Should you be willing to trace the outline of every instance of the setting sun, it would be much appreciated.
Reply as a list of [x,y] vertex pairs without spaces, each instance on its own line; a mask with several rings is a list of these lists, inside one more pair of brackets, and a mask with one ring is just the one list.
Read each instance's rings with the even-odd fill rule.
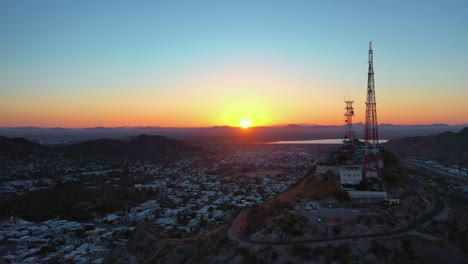
[[242,118],[239,122],[240,126],[245,129],[249,128],[251,124],[251,120],[247,118]]

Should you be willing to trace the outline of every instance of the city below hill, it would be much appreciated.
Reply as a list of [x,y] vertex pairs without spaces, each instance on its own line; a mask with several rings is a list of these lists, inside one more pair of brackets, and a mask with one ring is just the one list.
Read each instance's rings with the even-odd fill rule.
[[427,136],[406,137],[389,140],[385,145],[386,148],[400,155],[411,157],[433,160],[452,165],[468,165],[468,127],[466,127],[457,133],[453,132],[444,132],[439,134]]

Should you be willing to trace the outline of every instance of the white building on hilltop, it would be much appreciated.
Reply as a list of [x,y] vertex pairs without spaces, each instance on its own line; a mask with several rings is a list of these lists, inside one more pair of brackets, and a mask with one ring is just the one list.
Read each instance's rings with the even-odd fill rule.
[[340,180],[341,184],[344,184],[357,185],[361,182],[362,178],[362,165],[355,165],[351,166],[342,166],[340,169]]

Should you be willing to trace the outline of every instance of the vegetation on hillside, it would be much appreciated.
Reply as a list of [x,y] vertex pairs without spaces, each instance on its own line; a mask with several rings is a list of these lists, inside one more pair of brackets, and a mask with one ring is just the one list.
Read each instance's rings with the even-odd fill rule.
[[59,183],[51,188],[40,190],[11,198],[0,203],[0,216],[7,216],[14,215],[30,221],[44,221],[49,219],[58,218],[77,221],[84,221],[92,219],[95,215],[101,215],[122,209],[127,206],[133,206],[147,200],[155,194],[150,191],[140,190],[134,190],[125,185],[107,184],[103,183],[94,188],[89,188],[89,186],[83,183],[71,182]]
[[381,151],[382,157],[383,157],[384,167],[382,172],[384,181],[391,183],[395,183],[403,181],[405,178],[405,173],[404,169],[400,166],[400,160],[395,154],[384,149],[384,150]]

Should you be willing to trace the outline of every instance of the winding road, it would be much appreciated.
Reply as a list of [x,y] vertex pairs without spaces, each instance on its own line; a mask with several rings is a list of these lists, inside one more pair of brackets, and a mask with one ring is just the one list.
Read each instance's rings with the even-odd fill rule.
[[386,232],[381,232],[372,234],[360,235],[344,236],[332,238],[312,239],[308,239],[296,241],[267,241],[253,240],[241,234],[246,225],[248,214],[247,210],[242,211],[228,230],[228,235],[231,240],[236,241],[245,245],[283,245],[304,244],[308,244],[328,242],[339,242],[347,240],[360,239],[379,238],[397,236],[405,234],[430,221],[444,211],[446,206],[443,200],[438,195],[434,193],[435,201],[433,208],[425,214],[418,217],[413,221],[407,225],[398,229]]
[[[242,233],[247,223],[248,211],[246,210],[242,211],[233,223],[228,231],[228,235],[231,240],[248,245],[280,245],[307,244],[330,242],[338,242],[356,239],[365,239],[389,237],[403,235],[415,230],[418,227],[427,223],[439,215],[446,210],[446,204],[440,196],[434,192],[432,192],[435,198],[435,202],[433,208],[425,214],[418,217],[408,224],[407,225],[395,230],[384,232],[380,232],[372,234],[358,235],[336,237],[332,238],[310,239],[295,241],[269,241],[253,240],[243,235]],[[401,159],[401,161],[411,165],[421,167],[436,172],[445,176],[458,177],[454,175],[419,163],[408,159]]]

